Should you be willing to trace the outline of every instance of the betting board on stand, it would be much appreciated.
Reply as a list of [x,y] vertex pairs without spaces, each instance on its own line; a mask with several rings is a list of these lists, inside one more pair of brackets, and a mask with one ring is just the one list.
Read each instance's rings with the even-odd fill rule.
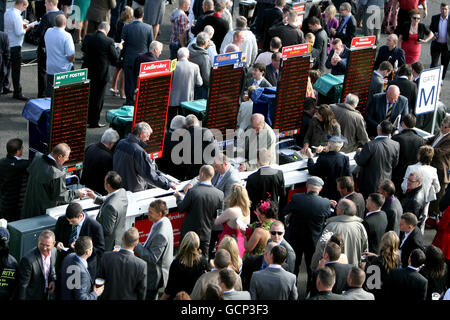
[[88,111],[90,82],[87,78],[87,69],[71,71],[55,74],[54,79],[50,116],[49,152],[59,143],[67,143],[71,149],[70,158],[64,165],[63,169],[69,172],[81,169],[83,164],[86,138],[87,112]]
[[135,102],[132,130],[136,124],[143,121],[148,123],[151,127],[153,131],[151,138],[148,142],[146,150],[149,154],[151,159],[154,159],[162,157],[169,101],[172,78],[171,64],[170,60],[142,63],[140,67],[140,71],[137,83],[137,92]]
[[375,41],[376,37],[374,36],[370,36],[368,37],[357,37],[352,39],[351,52],[347,62],[347,71],[345,75],[341,101],[345,101],[346,96],[350,93],[357,95],[359,98],[359,103],[357,109],[362,113],[360,114],[365,115],[369,91],[376,51]]
[[224,142],[221,146],[226,145],[226,129],[236,129],[236,121],[239,108],[239,100],[244,64],[241,60],[242,56],[242,52],[233,52],[215,56],[213,67],[211,74],[210,89],[207,101],[206,117],[204,126],[209,129],[215,129],[220,131]]
[[306,94],[306,90],[310,65],[310,44],[299,44],[291,46],[284,47],[282,53],[282,62],[280,80],[277,87],[276,106],[273,112],[272,120],[274,129],[278,129],[280,133],[280,137],[291,136],[299,133],[302,125],[303,106]]

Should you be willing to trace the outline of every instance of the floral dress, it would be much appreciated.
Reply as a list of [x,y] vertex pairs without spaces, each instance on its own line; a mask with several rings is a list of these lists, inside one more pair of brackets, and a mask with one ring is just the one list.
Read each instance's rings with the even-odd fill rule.
[[[262,223],[258,221],[251,224],[249,226],[246,231],[246,236],[249,240],[252,234],[257,228],[261,228],[268,231],[270,230],[272,224],[275,220],[270,219]],[[243,260],[249,255],[263,255],[265,251],[265,245],[258,243],[253,250],[249,252],[247,250],[244,255]]]

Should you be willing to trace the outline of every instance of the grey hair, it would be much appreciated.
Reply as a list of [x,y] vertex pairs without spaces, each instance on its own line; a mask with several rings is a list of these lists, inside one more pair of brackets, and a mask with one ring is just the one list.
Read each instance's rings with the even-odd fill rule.
[[172,120],[170,124],[170,129],[175,130],[184,128],[186,125],[186,119],[185,117],[181,115],[176,115]]
[[136,136],[138,136],[142,133],[145,132],[149,132],[151,135],[153,131],[149,124],[145,122],[140,122],[136,124],[133,130],[133,134]]
[[189,51],[186,47],[182,47],[178,49],[177,54],[178,59],[187,58],[189,57]]
[[114,143],[118,141],[120,138],[120,137],[117,131],[111,128],[108,128],[103,134],[101,138],[101,143],[106,144]]
[[214,28],[210,25],[206,25],[203,30],[203,32],[205,32],[211,39],[212,37],[213,36],[215,32]]
[[357,209],[355,203],[352,201],[347,199],[343,199],[339,201],[338,205],[341,210],[343,210],[345,215],[350,216],[355,216],[357,211]]
[[334,151],[339,152],[343,146],[344,143],[342,142],[337,142],[329,141],[328,143],[329,149],[330,151]]
[[198,118],[194,115],[192,114],[190,114],[185,117],[186,122],[186,127],[195,126],[199,125],[199,122]]
[[229,44],[229,46],[228,44],[225,50],[225,53],[236,52],[240,51],[240,49],[237,45],[233,44]]
[[359,101],[359,97],[356,95],[350,93],[346,96],[345,103],[346,103],[354,107],[356,107],[358,105]]
[[154,49],[159,47],[162,52],[163,44],[160,42],[155,40],[151,42],[149,46],[149,51],[153,51]]
[[416,172],[412,172],[410,175],[410,176],[414,176],[415,177],[417,181],[422,182],[423,182],[423,178],[424,179],[423,175],[421,171],[414,171]]
[[447,115],[442,121],[442,123],[450,123],[450,115]]
[[108,22],[104,21],[99,24],[97,29],[99,30],[103,30],[107,32],[109,32],[110,28],[110,24]]
[[210,39],[209,35],[205,32],[201,32],[197,35],[196,42],[197,46],[202,46],[206,44]]
[[40,234],[38,238],[39,240],[46,239],[52,239],[50,240],[55,241],[55,235],[53,231],[46,229],[48,230],[43,230]]
[[343,3],[339,6],[342,7],[346,10],[351,12],[351,7],[350,3],[346,2]]

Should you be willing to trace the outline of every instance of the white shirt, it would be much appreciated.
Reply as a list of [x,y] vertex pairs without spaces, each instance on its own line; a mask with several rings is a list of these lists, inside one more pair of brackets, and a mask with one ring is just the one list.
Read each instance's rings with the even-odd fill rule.
[[283,267],[281,265],[275,264],[271,264],[267,267],[275,269],[280,269]]
[[414,229],[412,230],[408,233],[405,233],[405,236],[400,246],[400,248],[401,248],[406,240],[412,232]]
[[4,31],[7,35],[9,40],[9,48],[20,46],[22,46],[24,38],[26,31],[23,27],[23,20],[21,15],[21,11],[16,8],[12,7],[4,13]]
[[41,254],[41,256],[43,264],[45,281],[45,287],[48,288],[48,279],[50,271],[51,261],[51,251],[50,253],[47,257],[43,257],[45,256]]
[[450,132],[446,134],[443,135],[441,131],[439,135],[437,138],[436,138],[432,145],[433,149],[440,141],[440,140],[450,133]]
[[44,37],[46,46],[47,60],[46,59],[47,64],[46,71],[48,75],[52,75],[63,72],[69,71],[72,69],[73,63],[67,58],[75,54],[75,48],[72,36],[62,28],[54,27],[47,30]]

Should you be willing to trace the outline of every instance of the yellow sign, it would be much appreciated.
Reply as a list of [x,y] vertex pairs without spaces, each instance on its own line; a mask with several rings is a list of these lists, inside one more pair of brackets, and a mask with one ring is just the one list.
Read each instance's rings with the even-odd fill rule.
[[171,59],[170,70],[172,72],[176,69],[177,59],[173,59],[172,61]]

